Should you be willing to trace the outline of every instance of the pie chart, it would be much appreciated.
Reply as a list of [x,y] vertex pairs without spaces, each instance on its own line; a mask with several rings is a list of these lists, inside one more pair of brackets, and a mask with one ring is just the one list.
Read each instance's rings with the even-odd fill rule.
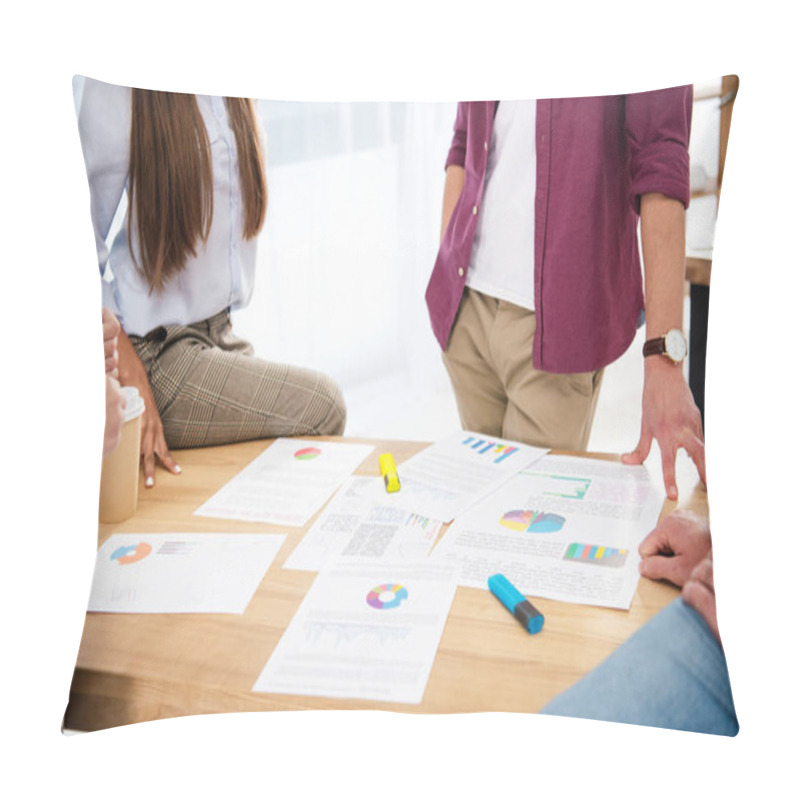
[[131,564],[141,560],[150,554],[152,550],[151,545],[145,542],[139,542],[138,544],[127,546],[122,546],[116,549],[110,556],[111,560],[115,560],[122,565]]
[[408,596],[408,592],[406,588],[400,584],[386,583],[375,587],[367,594],[366,601],[370,606],[379,610],[386,610],[398,607]]
[[307,461],[315,459],[322,454],[321,448],[313,447],[308,447],[297,450],[294,454],[294,459],[302,461]]
[[534,533],[552,533],[560,531],[565,523],[565,518],[557,514],[549,513],[533,510],[512,510],[505,513],[500,520],[500,524],[514,531]]

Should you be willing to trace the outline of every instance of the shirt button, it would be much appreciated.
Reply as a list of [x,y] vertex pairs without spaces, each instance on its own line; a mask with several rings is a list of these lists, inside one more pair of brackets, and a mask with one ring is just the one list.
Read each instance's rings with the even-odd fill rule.
[[473,215],[477,215],[478,211],[478,206],[476,205],[474,205],[472,211]]
[[488,141],[484,141],[484,150],[487,151],[489,146]]
[[464,273],[464,272],[463,268],[459,267],[458,269],[458,273],[459,277],[463,277]]

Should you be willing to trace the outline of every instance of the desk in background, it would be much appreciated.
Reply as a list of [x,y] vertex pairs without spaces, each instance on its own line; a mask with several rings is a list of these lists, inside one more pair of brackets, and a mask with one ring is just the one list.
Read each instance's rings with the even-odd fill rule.
[[[131,519],[116,525],[100,525],[98,545],[113,533],[222,532],[282,532],[288,536],[243,615],[211,614],[87,614],[64,723],[66,729],[89,731],[149,720],[208,713],[305,709],[378,709],[417,713],[444,713],[490,711],[535,712],[606,658],[617,646],[679,594],[671,585],[641,579],[629,611],[584,606],[536,598],[535,603],[545,616],[545,630],[536,636],[527,635],[488,590],[458,587],[421,704],[409,704],[304,696],[251,693],[251,689],[317,574],[281,569],[284,561],[313,522],[301,529],[196,516],[192,513],[271,443],[264,440],[227,446],[181,451],[174,454],[184,473],[178,477],[159,470],[155,489],[140,487],[138,511]],[[402,462],[427,445],[422,443],[325,437],[331,441],[355,441],[376,445],[356,474],[379,475],[378,455],[392,451],[402,479]],[[693,485],[679,479],[680,505],[707,514],[707,496],[701,484]],[[666,501],[662,514],[671,512],[677,504]]]

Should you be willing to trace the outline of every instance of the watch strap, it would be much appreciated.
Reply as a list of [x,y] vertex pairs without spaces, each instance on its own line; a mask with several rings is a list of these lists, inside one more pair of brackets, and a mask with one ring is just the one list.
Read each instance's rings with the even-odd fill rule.
[[643,348],[643,356],[660,355],[666,354],[666,349],[665,336],[659,337],[645,341]]

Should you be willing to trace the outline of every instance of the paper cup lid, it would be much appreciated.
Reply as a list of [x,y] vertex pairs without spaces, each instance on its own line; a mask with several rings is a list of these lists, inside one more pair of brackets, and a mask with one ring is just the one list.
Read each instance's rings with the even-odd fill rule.
[[124,422],[134,419],[142,415],[145,409],[145,404],[143,399],[139,394],[137,388],[132,386],[121,386],[121,391],[125,399],[126,403],[124,411]]

